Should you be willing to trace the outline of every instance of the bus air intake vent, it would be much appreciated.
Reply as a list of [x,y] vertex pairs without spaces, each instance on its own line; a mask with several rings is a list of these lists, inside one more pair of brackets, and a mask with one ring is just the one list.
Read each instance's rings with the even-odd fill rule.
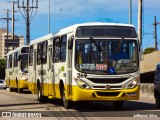
[[128,79],[129,78],[86,78],[89,80],[95,83],[107,83],[112,84],[117,83],[121,83]]
[[98,96],[118,96],[120,92],[96,92]]

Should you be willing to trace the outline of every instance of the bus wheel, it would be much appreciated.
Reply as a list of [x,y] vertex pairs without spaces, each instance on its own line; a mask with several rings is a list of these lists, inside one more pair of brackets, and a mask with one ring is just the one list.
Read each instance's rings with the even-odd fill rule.
[[156,94],[155,98],[156,108],[159,109],[160,109],[160,95],[158,94]]
[[9,91],[12,92],[13,92],[13,88],[11,87],[9,87]]
[[38,86],[38,101],[42,103],[45,102],[45,96],[42,95],[41,88],[42,87]]
[[113,104],[114,108],[122,108],[124,103],[124,101],[113,101]]
[[67,109],[71,108],[73,104],[73,102],[69,100],[66,99],[65,90],[63,90],[62,98],[64,107]]
[[18,88],[18,93],[23,93],[23,89],[22,88]]

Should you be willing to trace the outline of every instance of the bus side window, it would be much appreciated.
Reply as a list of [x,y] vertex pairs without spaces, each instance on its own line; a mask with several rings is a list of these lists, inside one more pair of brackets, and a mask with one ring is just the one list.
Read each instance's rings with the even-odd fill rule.
[[47,60],[47,50],[48,46],[47,41],[46,41],[42,43],[42,64],[46,64]]
[[13,54],[9,55],[9,68],[12,68],[12,55]]
[[18,65],[18,52],[14,53],[14,67],[17,67]]
[[67,36],[66,35],[61,37],[61,41],[60,44],[61,42],[60,48],[61,46],[60,50],[61,48],[60,53],[60,60],[61,62],[65,62],[66,60],[66,46]]
[[37,53],[37,65],[40,65],[41,63],[41,43],[38,44]]
[[54,42],[53,47],[53,62],[59,62],[60,58],[60,41],[59,36],[57,39],[56,37],[54,41],[53,44]]
[[29,66],[32,66],[33,64],[33,46],[31,46],[29,50]]

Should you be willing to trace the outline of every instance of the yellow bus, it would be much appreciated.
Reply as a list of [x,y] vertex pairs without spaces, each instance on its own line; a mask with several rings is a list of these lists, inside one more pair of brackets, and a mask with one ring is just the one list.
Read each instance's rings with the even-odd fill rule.
[[107,23],[95,23],[86,23],[73,25],[69,27],[62,29],[55,34],[50,34],[32,41],[30,45],[29,60],[29,80],[30,88],[33,92],[38,94],[38,98],[41,103],[45,98],[56,99],[62,99],[64,104],[65,108],[70,108],[73,104],[73,102],[80,101],[112,101],[115,108],[119,108],[123,107],[124,100],[139,100],[140,82],[139,59],[139,45],[136,32],[134,26],[129,24]]
[[16,91],[20,93],[24,92],[23,91],[23,89],[27,89],[28,87],[28,61],[29,47],[25,46],[21,47],[19,47],[14,50],[7,53],[6,58],[6,75],[5,79],[6,81],[6,85],[9,87],[10,91],[11,92]]

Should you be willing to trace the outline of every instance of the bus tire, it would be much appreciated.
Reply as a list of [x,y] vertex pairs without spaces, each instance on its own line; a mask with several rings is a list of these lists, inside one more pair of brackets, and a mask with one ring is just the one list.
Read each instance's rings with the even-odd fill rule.
[[13,88],[11,87],[9,87],[9,91],[12,92],[13,92]]
[[66,99],[65,90],[63,90],[62,98],[63,104],[66,109],[68,109],[72,108],[73,104],[73,102],[69,100]]
[[157,94],[155,94],[155,100],[156,108],[159,109],[160,109],[160,96],[157,92]]
[[38,88],[38,93],[37,91],[38,97],[38,101],[41,103],[45,102],[45,96],[42,95],[42,93],[40,85],[38,85],[37,90]]
[[23,89],[22,88],[18,88],[18,93],[23,93]]
[[113,104],[114,108],[122,108],[124,104],[124,101],[113,101]]

